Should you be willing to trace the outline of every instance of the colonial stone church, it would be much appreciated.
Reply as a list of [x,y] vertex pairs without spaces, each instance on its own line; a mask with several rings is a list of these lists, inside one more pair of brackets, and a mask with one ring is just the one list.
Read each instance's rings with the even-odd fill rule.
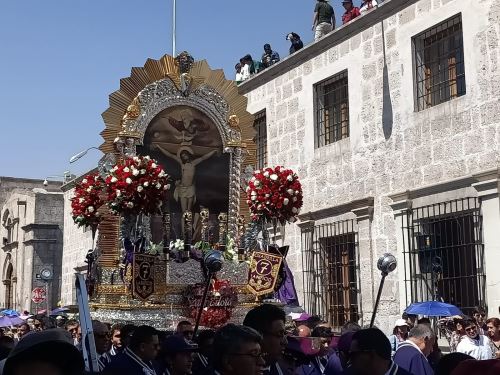
[[[55,307],[59,301],[61,278],[61,265],[63,245],[63,195],[60,190],[61,182],[48,182],[45,186],[42,180],[6,177],[0,177],[0,235],[1,239],[0,266],[2,281],[0,285],[0,307],[22,311],[26,310],[33,312]],[[47,297],[43,302],[36,304],[32,301],[32,291],[36,288],[45,289]],[[50,271],[50,276],[44,280],[41,273]]]

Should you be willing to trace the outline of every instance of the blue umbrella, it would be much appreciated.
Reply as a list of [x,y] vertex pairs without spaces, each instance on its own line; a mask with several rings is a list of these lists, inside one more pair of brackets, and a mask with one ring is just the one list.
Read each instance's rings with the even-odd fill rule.
[[16,316],[2,316],[4,317],[0,317],[0,327],[7,327],[19,325],[24,323],[26,322],[22,319]]
[[11,309],[5,309],[1,311],[0,310],[0,314],[8,316],[17,316],[21,315],[16,311]]
[[449,316],[464,315],[459,308],[454,305],[449,304],[437,301],[429,301],[425,302],[413,303],[406,308],[405,312],[408,314],[430,316],[430,317],[443,316]]
[[57,315],[65,313],[67,311],[69,311],[69,308],[65,307],[59,307],[61,308],[57,308],[51,311],[50,315]]

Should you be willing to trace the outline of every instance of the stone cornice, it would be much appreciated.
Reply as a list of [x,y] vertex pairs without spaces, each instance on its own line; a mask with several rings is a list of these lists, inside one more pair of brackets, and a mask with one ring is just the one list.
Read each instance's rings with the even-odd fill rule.
[[25,231],[29,231],[37,229],[58,229],[60,226],[58,224],[50,223],[31,223],[22,227],[23,230]]
[[394,210],[398,210],[407,208],[411,208],[411,202],[413,199],[459,189],[469,187],[473,187],[481,194],[482,191],[486,191],[486,194],[498,193],[498,187],[500,172],[498,168],[471,175],[445,181],[435,184],[425,186],[410,190],[395,193],[388,196],[393,202],[391,206]]
[[373,207],[374,197],[368,197],[363,199],[349,202],[334,207],[330,207],[318,210],[313,212],[309,212],[299,215],[299,219],[303,222],[311,221],[315,221],[338,215],[344,214],[349,212],[353,212],[357,216],[369,215],[369,207]]
[[57,239],[52,238],[49,238],[45,239],[30,239],[23,242],[24,245],[31,245],[41,243],[56,243],[58,242]]
[[301,65],[346,40],[360,33],[370,27],[386,19],[392,15],[417,2],[419,0],[386,0],[380,4],[374,9],[357,18],[353,21],[345,25],[342,25],[318,41],[309,44],[299,51],[289,56],[284,58],[279,62],[266,69],[262,72],[241,83],[238,87],[241,94],[245,94],[261,86],[296,67]]

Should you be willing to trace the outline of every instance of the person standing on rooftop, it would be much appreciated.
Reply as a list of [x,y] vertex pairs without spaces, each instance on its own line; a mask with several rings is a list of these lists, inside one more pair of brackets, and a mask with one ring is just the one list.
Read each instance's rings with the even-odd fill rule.
[[314,12],[313,19],[313,23],[312,30],[315,31],[315,41],[316,41],[331,32],[335,27],[335,16],[333,8],[328,2],[327,0],[317,0]]

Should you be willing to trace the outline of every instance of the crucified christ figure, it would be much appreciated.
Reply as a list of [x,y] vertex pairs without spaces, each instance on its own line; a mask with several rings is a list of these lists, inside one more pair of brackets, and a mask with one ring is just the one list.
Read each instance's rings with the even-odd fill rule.
[[196,195],[194,183],[195,170],[197,165],[213,156],[218,150],[214,150],[198,158],[194,159],[193,158],[194,151],[189,147],[185,146],[180,147],[176,155],[171,153],[159,145],[154,145],[166,156],[178,162],[181,167],[181,180],[176,181],[176,187],[174,193],[174,199],[179,202],[183,213],[188,211],[192,212],[193,205],[196,201]]

